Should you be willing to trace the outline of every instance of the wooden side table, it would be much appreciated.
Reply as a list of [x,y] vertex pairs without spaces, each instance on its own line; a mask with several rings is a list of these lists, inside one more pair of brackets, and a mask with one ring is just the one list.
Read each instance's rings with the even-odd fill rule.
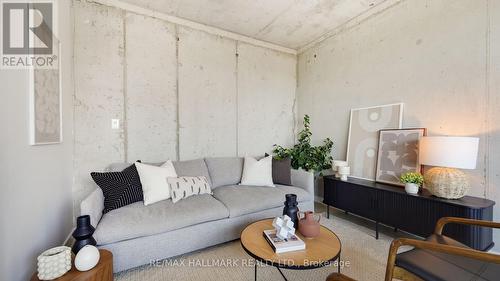
[[[62,276],[53,280],[58,281],[113,281],[113,261],[112,254],[109,250],[100,249],[100,258],[98,264],[92,269],[88,271],[81,272],[76,269],[74,265],[74,258],[73,261],[72,269]],[[33,281],[40,281],[37,276],[37,273],[35,273],[30,280]]]

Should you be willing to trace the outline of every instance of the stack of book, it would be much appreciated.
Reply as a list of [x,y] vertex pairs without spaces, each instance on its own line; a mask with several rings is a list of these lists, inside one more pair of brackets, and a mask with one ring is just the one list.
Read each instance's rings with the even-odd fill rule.
[[264,237],[273,249],[275,253],[283,253],[292,251],[305,250],[305,244],[297,235],[293,235],[288,239],[282,240],[276,236],[276,230],[265,230],[263,233]]

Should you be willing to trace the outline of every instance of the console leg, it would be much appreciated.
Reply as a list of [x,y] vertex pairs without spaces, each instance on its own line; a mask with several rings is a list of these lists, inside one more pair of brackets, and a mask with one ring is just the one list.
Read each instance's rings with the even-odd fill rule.
[[255,267],[254,276],[254,280],[257,281],[257,261],[255,261]]
[[330,207],[327,203],[326,207],[327,209],[327,219],[329,219],[330,213],[329,209],[330,211]]
[[398,230],[398,228],[396,226],[394,229],[394,232],[397,232]]
[[376,237],[377,241],[379,238],[379,222],[377,221],[375,225]]

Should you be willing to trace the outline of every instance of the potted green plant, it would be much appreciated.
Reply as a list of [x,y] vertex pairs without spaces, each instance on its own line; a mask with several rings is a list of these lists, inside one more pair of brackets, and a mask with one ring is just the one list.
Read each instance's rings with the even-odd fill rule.
[[333,142],[330,138],[326,138],[323,142],[323,145],[317,146],[313,146],[311,143],[311,139],[312,133],[310,127],[310,117],[306,114],[303,119],[304,129],[298,133],[298,142],[292,148],[285,148],[278,145],[274,145],[273,153],[275,158],[279,160],[287,158],[291,158],[291,164],[294,169],[298,169],[301,168],[307,171],[312,171],[317,174],[322,172],[324,170],[331,168],[333,158],[332,158],[331,153],[333,146]]
[[420,186],[422,186],[424,179],[422,175],[420,173],[416,172],[409,172],[401,175],[400,180],[403,183],[405,183],[405,191],[409,194],[418,194]]

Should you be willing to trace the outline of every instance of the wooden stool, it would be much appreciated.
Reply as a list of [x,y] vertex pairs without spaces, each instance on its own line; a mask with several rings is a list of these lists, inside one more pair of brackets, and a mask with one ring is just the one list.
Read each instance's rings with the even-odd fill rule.
[[[81,272],[76,269],[74,265],[74,257],[73,260],[73,264],[71,270],[64,275],[54,280],[57,281],[113,281],[113,262],[112,253],[106,250],[100,249],[100,258],[98,263],[95,267],[88,271]],[[33,281],[40,281],[37,276],[37,273],[35,273],[30,280]]]

